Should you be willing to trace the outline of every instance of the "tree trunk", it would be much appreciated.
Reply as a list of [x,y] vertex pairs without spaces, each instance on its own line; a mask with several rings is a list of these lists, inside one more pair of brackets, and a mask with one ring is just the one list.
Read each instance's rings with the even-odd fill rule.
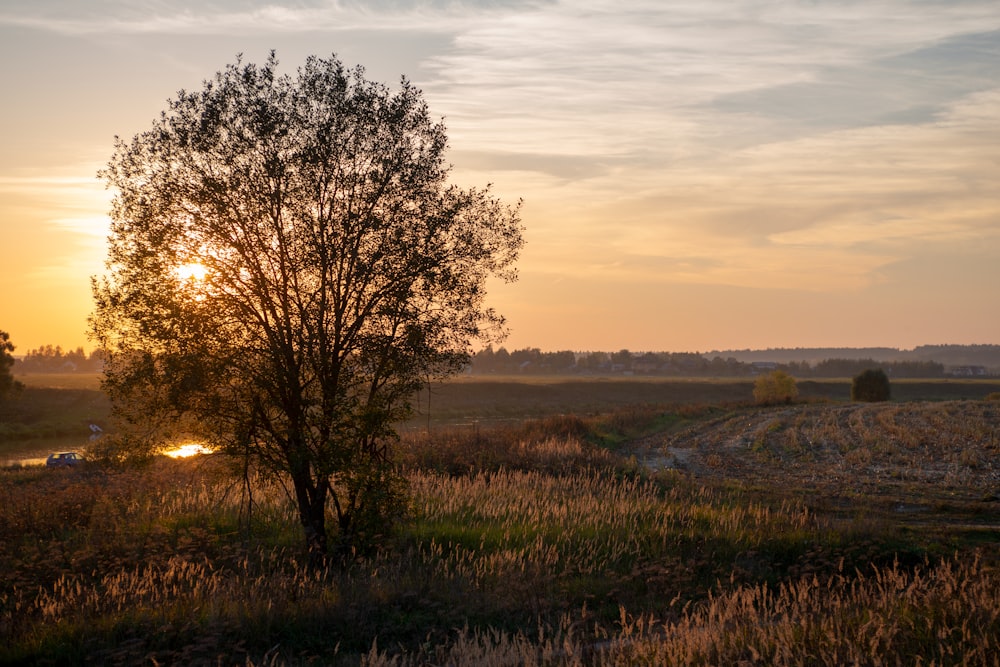
[[313,568],[320,568],[326,565],[328,546],[325,511],[326,499],[326,485],[321,483],[317,484],[307,475],[295,474],[293,480],[300,520],[304,530],[309,565]]

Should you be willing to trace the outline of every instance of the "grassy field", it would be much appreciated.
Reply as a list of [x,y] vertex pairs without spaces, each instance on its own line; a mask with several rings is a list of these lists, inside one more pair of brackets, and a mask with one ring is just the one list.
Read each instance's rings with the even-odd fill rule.
[[[396,452],[412,493],[411,515],[393,530],[384,549],[359,556],[347,567],[318,572],[303,567],[293,504],[278,484],[258,483],[251,508],[242,487],[218,457],[158,461],[143,469],[7,469],[0,472],[0,664],[453,665],[997,664],[1000,649],[1000,402],[979,400],[854,404],[809,398],[801,404],[763,408],[741,403],[744,383],[616,380],[457,382],[431,394],[431,413],[481,425],[408,430]],[[947,399],[951,383],[914,383],[913,389]],[[992,386],[965,383],[960,391],[990,393]]]
[[[402,427],[406,430],[457,425],[484,427],[565,414],[591,416],[635,406],[720,405],[745,403],[752,400],[753,381],[727,378],[713,379],[682,379],[655,377],[627,377],[503,376],[499,377],[463,376],[445,383],[438,383],[413,398],[418,415]],[[89,423],[108,428],[110,405],[100,389],[100,374],[36,374],[17,377],[26,387],[18,398],[0,404],[0,457],[13,447],[20,451],[25,441],[65,439],[68,445],[89,436]],[[905,380],[892,383],[894,401],[980,399],[993,392],[1000,392],[1000,382],[971,380]],[[798,382],[800,398],[805,401],[847,401],[850,394],[850,379]]]
[[39,373],[35,374],[19,374],[15,378],[27,387],[34,388],[92,390],[99,390],[102,373]]
[[95,423],[103,427],[109,424],[110,402],[101,390],[90,388],[62,388],[27,385],[19,395],[11,399],[0,401],[0,453],[6,443],[18,443],[26,440],[64,438],[85,440],[90,433],[89,425]]
[[[496,377],[464,376],[445,383],[435,384],[417,398],[416,405],[423,412],[438,420],[541,417],[556,414],[594,415],[629,406],[661,406],[683,404],[726,404],[752,401],[753,380],[728,378],[706,379],[683,379],[659,377],[629,377],[625,376],[569,378],[562,376],[502,376]],[[1000,392],[1000,381],[970,380],[898,380],[892,383],[893,399],[897,401],[981,399],[993,392]],[[805,401],[848,401],[850,397],[850,378],[824,380],[805,380],[798,382],[800,398]]]

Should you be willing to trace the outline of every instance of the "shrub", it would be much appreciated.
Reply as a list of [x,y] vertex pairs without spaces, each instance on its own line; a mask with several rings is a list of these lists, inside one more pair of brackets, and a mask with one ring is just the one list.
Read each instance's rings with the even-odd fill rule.
[[753,395],[756,402],[763,405],[770,405],[782,403],[790,403],[799,395],[795,379],[784,371],[777,370],[765,375],[758,377],[754,386]]
[[96,463],[105,468],[123,469],[132,467],[137,468],[147,465],[154,460],[155,452],[152,443],[147,440],[143,440],[140,436],[125,434],[106,435],[89,442],[84,449],[84,458],[88,461]]
[[868,369],[853,378],[851,390],[851,397],[853,401],[876,402],[889,401],[891,392],[889,379],[883,369]]

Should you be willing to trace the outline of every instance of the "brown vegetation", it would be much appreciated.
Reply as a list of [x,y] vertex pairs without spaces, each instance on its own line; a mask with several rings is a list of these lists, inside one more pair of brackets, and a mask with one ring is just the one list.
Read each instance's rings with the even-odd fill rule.
[[[685,462],[683,466],[700,475],[750,478],[756,483],[795,484],[828,494],[901,492],[911,487],[919,495],[949,493],[980,498],[1000,489],[1000,405],[987,401],[875,404],[817,404],[759,410],[719,411],[717,415],[654,442]],[[707,458],[714,454],[726,463],[722,467],[706,465]]]
[[771,405],[783,403],[789,404],[797,398],[798,392],[795,379],[783,371],[777,370],[758,377],[754,384],[754,399],[756,403],[763,405]]
[[466,427],[406,435],[397,451],[413,497],[410,516],[391,533],[387,549],[358,555],[347,568],[311,572],[300,559],[294,507],[279,484],[266,485],[249,499],[220,457],[155,462],[143,469],[53,471],[35,468],[0,471],[0,662],[139,664],[566,664],[878,664],[883,663],[992,664],[1000,657],[1000,561],[996,554],[1000,404],[973,401],[929,404],[806,404],[773,408],[689,406],[682,409],[632,408],[597,417],[562,416],[502,429]]

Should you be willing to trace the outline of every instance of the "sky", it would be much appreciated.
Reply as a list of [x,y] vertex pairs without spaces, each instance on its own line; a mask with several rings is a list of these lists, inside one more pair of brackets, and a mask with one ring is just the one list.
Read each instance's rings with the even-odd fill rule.
[[363,64],[369,78],[395,86],[403,75],[422,90],[432,113],[448,127],[452,181],[464,186],[492,184],[494,193],[511,203],[521,199],[526,242],[516,283],[491,285],[490,301],[509,321],[508,349],[702,351],[750,348],[1000,343],[1000,3],[992,0],[380,0],[365,3],[350,0],[3,0],[0,10],[0,324],[21,353],[46,344],[93,348],[86,336],[91,276],[102,274],[111,193],[95,175],[111,156],[115,135],[128,138],[148,128],[179,89],[195,90],[242,53],[244,62],[263,62],[272,49],[290,74],[310,55],[337,55],[346,65]]

